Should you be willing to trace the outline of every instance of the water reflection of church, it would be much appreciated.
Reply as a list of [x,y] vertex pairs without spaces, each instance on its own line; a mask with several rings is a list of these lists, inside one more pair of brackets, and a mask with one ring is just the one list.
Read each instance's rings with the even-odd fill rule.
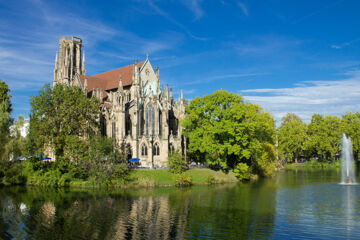
[[86,76],[85,57],[82,53],[82,39],[75,37],[61,37],[60,42],[60,49],[55,61],[54,78],[53,84],[61,83],[73,86],[80,86],[86,93],[88,97],[97,97],[101,103],[101,131],[103,135],[113,138],[119,146],[125,146],[129,158],[140,158],[141,166],[151,166],[160,167],[166,165],[168,153],[177,149],[184,153],[187,148],[182,134],[182,129],[179,120],[185,117],[185,110],[182,90],[178,101],[174,100],[172,89],[160,85],[159,67],[154,70],[147,55],[145,61],[140,62],[136,61],[130,65],[92,76]]

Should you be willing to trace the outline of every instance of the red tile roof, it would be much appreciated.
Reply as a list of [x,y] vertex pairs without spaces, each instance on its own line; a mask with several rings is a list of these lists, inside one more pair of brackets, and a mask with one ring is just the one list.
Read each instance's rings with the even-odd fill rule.
[[[132,85],[132,78],[134,66],[134,64],[127,66],[109,71],[92,76],[94,77],[103,80],[105,84],[103,89],[110,90],[108,89],[113,89],[118,87],[120,74],[121,74],[123,83],[123,86],[127,86]],[[141,68],[145,61],[138,63],[138,67]]]
[[[85,77],[87,81],[88,91],[89,92],[90,92],[94,89],[95,91],[96,92],[98,88],[99,90],[102,89],[103,94],[102,94],[104,99],[105,97],[106,99],[107,95],[106,90],[104,86],[106,85],[106,81],[102,79],[90,76],[86,76],[86,78],[84,75],[80,75],[80,79],[82,83],[83,87],[85,83]],[[95,94],[97,93],[93,93]]]
[[[134,64],[132,64],[127,66],[109,71],[92,76],[86,76],[82,75],[81,74],[80,79],[83,85],[84,85],[85,81],[85,77],[87,80],[88,92],[90,92],[94,89],[102,89],[103,93],[103,98],[107,98],[107,94],[105,90],[108,90],[118,88],[120,75],[121,73],[123,84],[123,86],[128,86],[132,85],[132,78],[134,66]],[[145,62],[145,61],[138,63],[138,67],[141,68]]]

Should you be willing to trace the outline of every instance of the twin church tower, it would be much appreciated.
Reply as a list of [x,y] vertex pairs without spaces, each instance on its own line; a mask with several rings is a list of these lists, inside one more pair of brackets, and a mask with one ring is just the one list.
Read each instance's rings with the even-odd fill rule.
[[182,128],[180,122],[185,116],[185,107],[182,90],[177,102],[174,98],[172,89],[160,85],[160,76],[158,66],[154,70],[148,57],[142,62],[135,60],[133,64],[91,76],[86,76],[85,59],[82,49],[82,39],[75,37],[60,37],[60,49],[56,55],[53,85],[62,84],[81,87],[88,97],[95,97],[99,99],[101,112],[100,120],[101,126],[101,134],[113,139],[117,146],[127,153],[128,158],[139,158],[141,166],[148,167],[166,167],[168,154],[176,150],[186,155],[186,140],[182,135]]

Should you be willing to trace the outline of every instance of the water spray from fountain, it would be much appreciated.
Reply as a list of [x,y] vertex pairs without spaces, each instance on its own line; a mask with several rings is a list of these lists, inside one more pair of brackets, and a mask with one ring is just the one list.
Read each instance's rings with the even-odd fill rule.
[[352,143],[350,137],[348,139],[345,134],[343,134],[342,141],[342,150],[341,159],[342,157],[341,164],[341,184],[356,184],[355,171],[354,159],[353,154]]

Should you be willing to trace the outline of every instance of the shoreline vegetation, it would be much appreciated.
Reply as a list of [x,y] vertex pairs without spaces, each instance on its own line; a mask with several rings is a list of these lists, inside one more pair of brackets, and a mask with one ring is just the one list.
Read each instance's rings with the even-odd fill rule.
[[[185,177],[190,179],[190,185],[208,185],[215,184],[234,183],[238,182],[238,180],[233,172],[225,173],[221,171],[216,171],[209,169],[205,168],[201,169],[195,168],[180,174],[172,173],[165,169],[144,170],[140,169],[136,169],[131,171],[127,181],[123,182],[116,180],[114,180],[112,184],[107,187],[117,187],[126,189],[129,188],[142,188],[165,187],[171,187],[180,186],[176,183],[180,178]],[[78,180],[70,181],[70,187],[87,187],[101,187],[104,185],[96,185],[96,183],[89,181]]]
[[312,161],[308,161],[299,163],[289,163],[285,165],[284,169],[288,170],[291,169],[309,169],[313,168],[320,169],[318,168],[329,169],[333,169],[340,168],[341,166],[341,162],[340,160],[336,161],[325,162],[321,162],[314,160],[310,160]]
[[[307,125],[299,117],[292,113],[286,114],[282,119],[280,126],[276,128],[276,121],[271,113],[263,110],[261,106],[245,101],[241,95],[219,90],[202,98],[197,97],[186,104],[186,117],[180,122],[183,129],[183,135],[188,141],[186,148],[187,160],[178,150],[168,155],[168,170],[130,170],[128,161],[131,151],[124,142],[120,144],[115,140],[102,135],[100,131],[101,127],[98,119],[100,115],[99,102],[96,98],[88,98],[81,88],[58,84],[52,88],[49,84],[39,91],[39,95],[31,98],[31,109],[28,133],[25,137],[21,135],[21,129],[24,123],[24,118],[20,116],[15,124],[11,116],[12,109],[10,90],[4,81],[0,81],[0,185],[22,185],[64,187],[89,187],[100,186],[125,188],[171,186],[183,186],[224,183],[254,180],[260,177],[273,176],[277,170],[284,169],[317,168],[340,168],[341,135],[344,133],[352,139],[355,159],[359,159],[360,141],[360,113],[347,113],[342,117],[314,114]],[[208,165],[207,169],[188,169],[189,162]],[[49,155],[55,157],[57,161],[45,161]],[[304,159],[315,159],[309,162],[296,163]]]

